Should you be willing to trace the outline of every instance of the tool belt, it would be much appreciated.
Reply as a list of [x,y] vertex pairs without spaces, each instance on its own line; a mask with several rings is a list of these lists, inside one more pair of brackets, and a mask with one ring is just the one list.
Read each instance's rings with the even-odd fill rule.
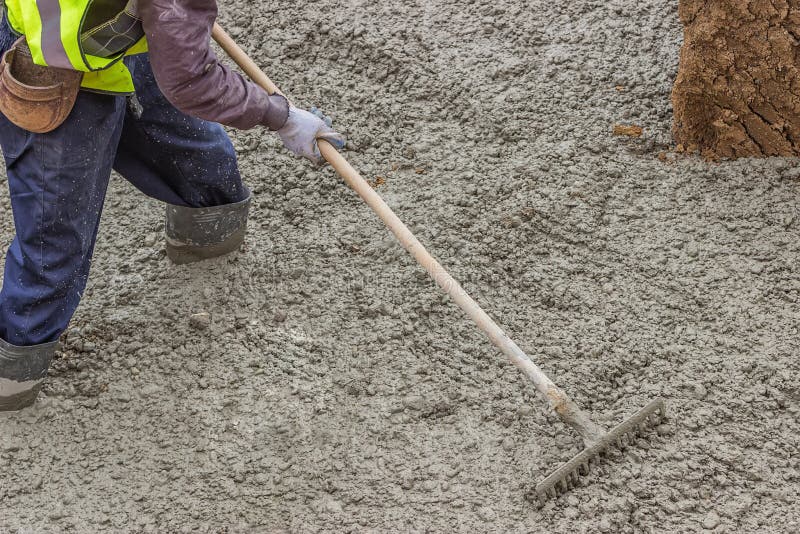
[[36,65],[33,61],[31,53],[23,36],[5,53],[0,61],[0,112],[13,123],[21,128],[34,133],[46,133],[55,129],[64,122],[72,110],[80,88],[83,76],[82,72],[59,68]]

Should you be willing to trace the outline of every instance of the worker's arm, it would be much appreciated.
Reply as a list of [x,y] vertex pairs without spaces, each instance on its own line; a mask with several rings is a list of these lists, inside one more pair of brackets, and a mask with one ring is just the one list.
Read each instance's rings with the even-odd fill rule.
[[217,15],[216,0],[140,0],[139,9],[148,42],[151,63],[158,86],[171,103],[186,114],[241,129],[262,125],[277,132],[288,149],[318,164],[323,162],[316,140],[322,138],[341,150],[345,143],[345,138],[331,128],[330,121],[319,112],[314,113],[292,107],[282,95],[272,95],[219,62],[210,45],[211,30]]
[[274,131],[283,128],[289,116],[289,104],[283,96],[270,95],[263,89],[221,63],[210,46],[211,29],[217,16],[216,0],[144,0],[139,2],[139,9],[148,43],[151,63],[158,86],[171,103],[186,114],[241,129],[249,129],[261,124]]

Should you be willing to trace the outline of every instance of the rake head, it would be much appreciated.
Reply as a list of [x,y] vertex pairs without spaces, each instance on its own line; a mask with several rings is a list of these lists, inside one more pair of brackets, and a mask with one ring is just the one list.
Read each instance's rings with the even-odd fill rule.
[[665,405],[663,399],[655,399],[633,415],[611,430],[602,434],[581,452],[552,473],[536,486],[535,491],[540,502],[544,502],[548,499],[556,497],[578,483],[580,477],[588,474],[592,463],[596,463],[599,456],[612,446],[621,448],[634,441],[637,437],[662,421],[665,416]]

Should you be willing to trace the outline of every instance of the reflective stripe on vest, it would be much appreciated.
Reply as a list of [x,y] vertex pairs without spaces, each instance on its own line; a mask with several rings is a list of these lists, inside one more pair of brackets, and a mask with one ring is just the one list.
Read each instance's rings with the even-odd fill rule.
[[14,30],[25,35],[35,63],[42,65],[66,68],[85,72],[82,88],[102,92],[127,94],[135,92],[131,75],[121,60],[124,56],[146,52],[147,48],[141,23],[137,15],[136,0],[5,0],[9,22]]

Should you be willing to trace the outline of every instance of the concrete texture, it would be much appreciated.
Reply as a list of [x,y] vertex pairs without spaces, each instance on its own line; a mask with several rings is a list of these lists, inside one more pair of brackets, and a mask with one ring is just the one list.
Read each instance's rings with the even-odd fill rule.
[[[719,165],[661,153],[670,141],[670,95],[682,37],[676,2],[630,0],[558,2],[279,2],[225,2],[223,22],[299,105],[322,104],[352,139],[348,156],[485,307],[553,377],[604,424],[614,424],[658,394],[668,398],[671,419],[649,438],[586,477],[584,485],[539,510],[528,498],[536,481],[579,450],[579,440],[549,414],[531,387],[441,294],[330,169],[321,172],[279,150],[277,140],[258,131],[235,134],[243,170],[256,194],[246,248],[236,256],[195,266],[174,267],[164,258],[163,209],[117,179],[111,189],[89,288],[36,409],[0,420],[0,532],[501,532],[540,533],[795,532],[800,529],[798,443],[800,276],[800,173],[791,159],[743,160]],[[7,198],[1,196],[0,243],[7,246],[12,234]],[[611,136],[616,123],[641,125],[645,133],[637,138]]]

